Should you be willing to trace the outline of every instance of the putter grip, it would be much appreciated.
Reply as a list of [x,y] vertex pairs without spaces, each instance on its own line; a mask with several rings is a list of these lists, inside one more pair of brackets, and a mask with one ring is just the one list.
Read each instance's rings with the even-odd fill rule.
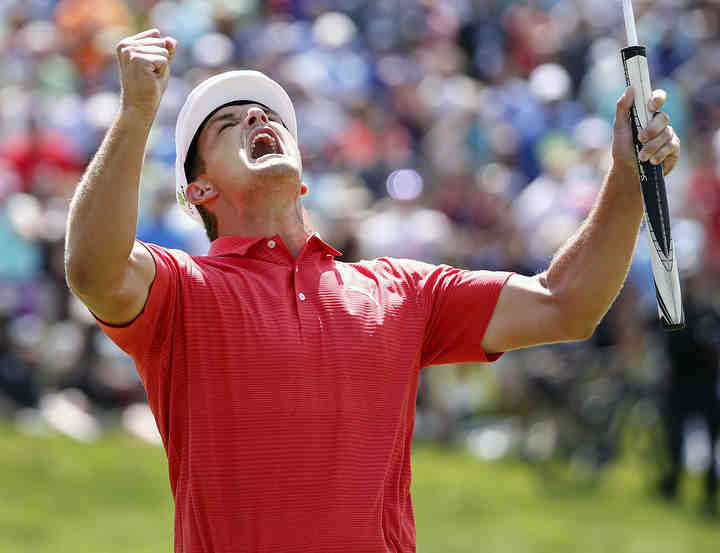
[[650,239],[652,267],[660,318],[663,326],[667,330],[684,328],[684,316],[680,293],[679,278],[671,232],[668,202],[662,166],[640,161],[638,155],[643,146],[637,136],[649,123],[653,115],[647,107],[652,92],[650,81],[645,46],[630,46],[620,50],[627,84],[634,89],[634,102],[631,112],[631,122],[644,205],[646,222]]

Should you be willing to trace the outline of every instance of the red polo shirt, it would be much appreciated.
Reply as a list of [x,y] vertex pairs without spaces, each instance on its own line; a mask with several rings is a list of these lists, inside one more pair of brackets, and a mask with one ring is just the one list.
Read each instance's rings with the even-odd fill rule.
[[100,324],[106,333],[134,358],[165,445],[175,506],[175,551],[186,553],[414,553],[415,531],[410,492],[410,452],[419,370],[429,364],[494,360],[499,356],[486,356],[480,345],[507,273],[472,271],[388,258],[346,264],[333,259],[339,253],[314,234],[295,260],[279,238],[222,237],[212,243],[208,256],[197,257],[147,244],[158,270],[143,312],[131,323],[122,327]]

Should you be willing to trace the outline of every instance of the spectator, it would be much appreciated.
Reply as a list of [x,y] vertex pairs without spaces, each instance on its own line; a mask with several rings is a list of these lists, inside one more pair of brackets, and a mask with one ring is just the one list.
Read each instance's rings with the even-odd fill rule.
[[669,458],[669,466],[660,484],[661,494],[670,499],[675,498],[683,468],[683,445],[687,424],[692,416],[699,416],[705,425],[707,432],[709,459],[704,482],[705,498],[704,508],[709,514],[717,515],[718,475],[716,457],[720,432],[720,315],[709,300],[708,288],[713,286],[697,271],[693,274],[685,274],[686,293],[684,299],[686,329],[665,335],[671,372],[665,380],[664,417]]
[[[310,189],[307,205],[324,238],[340,247],[348,261],[387,253],[390,245],[396,253],[475,268],[508,268],[530,273],[546,265],[549,241],[560,240],[567,227],[583,216],[595,193],[586,184],[608,167],[606,128],[623,82],[618,50],[621,45],[622,13],[597,0],[585,2],[581,11],[573,0],[522,3],[397,0],[386,2],[229,2],[42,0],[0,1],[0,247],[0,291],[15,300],[5,307],[0,353],[20,357],[34,392],[16,396],[8,379],[0,380],[10,410],[34,404],[37,397],[72,386],[90,397],[89,410],[126,405],[137,400],[138,383],[125,379],[123,360],[94,337],[88,312],[73,302],[55,268],[69,192],[112,120],[119,93],[113,45],[147,21],[180,39],[170,84],[154,126],[144,168],[139,233],[145,238],[198,253],[207,251],[206,235],[179,213],[173,200],[163,195],[174,163],[173,124],[188,89],[208,75],[232,67],[256,67],[287,84],[298,113],[304,167]],[[707,268],[718,276],[718,166],[710,145],[719,143],[720,113],[716,99],[720,72],[716,51],[720,8],[715,3],[660,0],[646,5],[637,15],[642,35],[658,37],[650,51],[656,85],[662,77],[674,82],[670,112],[679,135],[685,137],[692,166],[676,168],[670,183],[672,211],[702,221],[708,230]],[[630,278],[646,297],[637,316],[655,315],[646,244],[641,241]],[[67,349],[62,375],[48,368],[47,345],[73,336],[74,358]],[[505,358],[504,377],[521,373],[537,362],[520,354]],[[544,208],[555,220],[552,231],[540,239],[530,220]],[[583,344],[588,357],[603,359],[597,347]],[[403,241],[412,229],[423,231],[417,241]],[[595,113],[587,108],[599,98],[607,99]],[[680,32],[662,22],[683,21]],[[643,26],[661,24],[657,32],[645,33]]]

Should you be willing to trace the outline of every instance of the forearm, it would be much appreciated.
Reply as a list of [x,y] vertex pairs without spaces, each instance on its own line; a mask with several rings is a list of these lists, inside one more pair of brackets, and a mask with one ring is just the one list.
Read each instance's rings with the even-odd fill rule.
[[561,300],[568,328],[577,330],[581,337],[591,332],[609,309],[624,283],[631,261],[643,212],[642,198],[636,168],[615,165],[610,171],[601,189],[591,212],[574,236],[558,251],[546,273],[546,287]]
[[68,281],[74,289],[97,290],[120,281],[125,271],[135,238],[138,213],[138,190],[145,149],[153,118],[144,113],[122,108],[76,189],[71,203],[67,226],[65,259]]
[[[547,271],[533,277],[513,275],[502,289],[482,343],[485,352],[497,352],[540,344],[588,338],[609,308],[623,285],[632,257],[643,212],[643,207],[632,132],[628,115],[633,103],[633,89],[628,87],[618,101],[613,133],[613,165],[587,218],[575,234],[556,254]],[[677,161],[680,148],[679,140],[669,124],[669,117],[653,117],[641,137],[644,143],[640,156],[662,166],[665,174],[669,173]],[[665,100],[664,91],[653,91],[648,107],[652,113],[661,108]]]

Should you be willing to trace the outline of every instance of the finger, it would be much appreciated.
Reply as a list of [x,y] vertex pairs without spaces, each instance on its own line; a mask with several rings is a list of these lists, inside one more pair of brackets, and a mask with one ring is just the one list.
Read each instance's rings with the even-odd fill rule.
[[159,72],[163,71],[168,65],[168,59],[166,56],[156,55],[150,55],[144,54],[145,59],[149,60],[154,66],[156,71]]
[[178,42],[177,40],[173,38],[168,36],[169,37],[165,37],[165,46],[170,52],[171,56],[173,56],[174,55],[177,48]]
[[666,143],[659,149],[649,158],[649,162],[653,165],[658,165],[662,163],[668,156],[672,154],[672,147],[670,143]]
[[648,160],[667,143],[671,143],[674,136],[674,132],[672,126],[667,126],[661,133],[661,134],[646,142],[642,149],[638,155],[639,159],[644,162]]
[[668,175],[672,171],[678,160],[678,156],[668,156],[665,160],[662,165],[663,171],[663,175]]
[[648,108],[651,113],[655,112],[662,108],[666,101],[667,97],[667,92],[662,89],[657,89],[652,92],[650,98],[648,102]]
[[167,49],[163,47],[153,46],[130,46],[124,49],[124,53],[128,55],[134,53],[140,54],[159,55],[169,57],[170,53]]
[[134,66],[145,70],[149,72],[153,72],[156,70],[155,66],[152,61],[141,55],[137,54],[131,54],[129,58],[130,63]]
[[160,31],[156,28],[152,28],[154,29],[149,29],[127,38],[127,41],[140,39],[148,37],[160,37]]
[[667,175],[674,168],[677,161],[680,157],[680,138],[675,134],[670,144],[670,152],[665,158],[662,163],[663,168],[663,172]]
[[136,40],[132,40],[127,46],[136,46],[141,45],[166,47],[166,39],[161,37],[150,37]]
[[668,126],[671,118],[664,112],[657,112],[652,118],[646,128],[639,133],[639,140],[644,143],[649,141],[660,135]]
[[145,54],[132,53],[130,56],[130,61],[145,68],[146,69],[154,72],[161,73],[168,64],[168,59],[164,56]]
[[633,104],[634,94],[633,88],[628,86],[625,90],[623,94],[618,100],[616,106],[616,120],[625,119],[627,118],[629,110],[630,110]]
[[117,43],[116,48],[117,53],[119,54],[126,48],[138,45],[151,45],[164,46],[163,39],[159,37],[159,32],[156,28],[152,30],[146,31],[138,35],[127,37]]
[[680,141],[678,137],[674,136],[671,146],[672,150],[671,154],[666,157],[662,165],[664,174],[666,175],[670,173],[679,159]]

